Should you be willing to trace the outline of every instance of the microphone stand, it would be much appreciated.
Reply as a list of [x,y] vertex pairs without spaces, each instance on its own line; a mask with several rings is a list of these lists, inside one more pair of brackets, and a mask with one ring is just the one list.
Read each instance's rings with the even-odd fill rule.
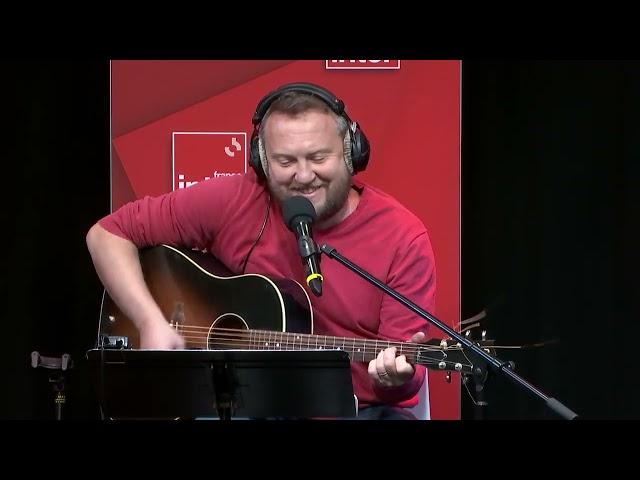
[[324,244],[319,249],[330,257],[357,274],[392,297],[406,307],[431,323],[481,358],[496,372],[503,374],[523,389],[544,402],[552,410],[565,419],[570,420],[575,419],[579,416],[557,400],[544,394],[513,371],[511,363],[503,361],[489,354],[468,339],[458,333],[429,313],[419,307],[394,290],[359,267],[340,254],[331,246]]

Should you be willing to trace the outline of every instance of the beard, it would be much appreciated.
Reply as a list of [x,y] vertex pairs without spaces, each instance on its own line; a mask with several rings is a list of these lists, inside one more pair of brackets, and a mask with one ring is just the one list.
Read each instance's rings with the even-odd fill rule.
[[285,199],[302,194],[297,191],[310,187],[317,187],[325,189],[325,198],[321,203],[317,204],[312,200],[317,216],[316,221],[323,221],[331,217],[335,214],[344,206],[349,194],[351,183],[351,175],[345,168],[344,173],[329,183],[321,182],[310,185],[299,185],[293,184],[286,187],[275,184],[269,177],[268,182],[269,190],[281,204]]

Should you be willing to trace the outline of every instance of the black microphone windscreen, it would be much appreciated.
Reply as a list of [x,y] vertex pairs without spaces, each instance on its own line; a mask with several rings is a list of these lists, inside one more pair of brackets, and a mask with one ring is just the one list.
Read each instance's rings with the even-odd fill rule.
[[293,220],[297,217],[301,216],[308,217],[309,221],[311,222],[315,221],[317,215],[314,207],[310,200],[302,196],[294,196],[286,199],[282,204],[283,219],[289,229],[293,230]]

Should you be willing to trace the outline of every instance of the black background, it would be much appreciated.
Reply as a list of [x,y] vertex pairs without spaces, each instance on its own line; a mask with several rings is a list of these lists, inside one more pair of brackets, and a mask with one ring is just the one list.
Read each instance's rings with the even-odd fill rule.
[[[638,327],[637,233],[640,132],[640,62],[608,61],[462,61],[462,170],[463,174],[462,263],[462,304],[463,318],[488,308],[487,331],[499,343],[530,343],[556,339],[555,343],[534,350],[502,352],[502,357],[516,361],[516,371],[547,394],[553,396],[586,419],[622,419],[640,416],[640,384],[634,365]],[[0,417],[7,419],[50,419],[54,416],[52,391],[47,370],[30,368],[30,353],[35,350],[47,355],[70,354],[76,365],[69,375],[65,418],[94,419],[98,414],[83,355],[94,343],[102,290],[85,246],[85,235],[90,226],[109,211],[109,61],[5,61],[1,81],[4,186],[1,190],[2,258],[0,318],[3,326],[3,389]],[[554,419],[558,417],[505,378],[490,376],[485,389],[488,405],[480,414],[488,419]],[[463,391],[463,419],[479,417]]]

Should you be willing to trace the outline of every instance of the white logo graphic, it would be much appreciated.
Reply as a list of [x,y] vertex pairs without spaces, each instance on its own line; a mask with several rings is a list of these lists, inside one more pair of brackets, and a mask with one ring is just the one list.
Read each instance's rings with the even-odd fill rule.
[[348,69],[361,69],[384,70],[400,70],[400,60],[326,60],[325,66],[327,70]]
[[247,172],[246,145],[246,132],[207,132],[195,131],[193,132],[172,132],[172,164],[173,190],[186,188],[195,185],[201,181],[213,178],[241,175]]
[[233,150],[232,152],[228,145],[224,149],[227,156],[231,157],[235,157],[235,152],[236,151],[240,151],[242,150],[241,144],[237,141],[236,137],[232,137],[232,146],[233,146],[235,150],[234,152]]

